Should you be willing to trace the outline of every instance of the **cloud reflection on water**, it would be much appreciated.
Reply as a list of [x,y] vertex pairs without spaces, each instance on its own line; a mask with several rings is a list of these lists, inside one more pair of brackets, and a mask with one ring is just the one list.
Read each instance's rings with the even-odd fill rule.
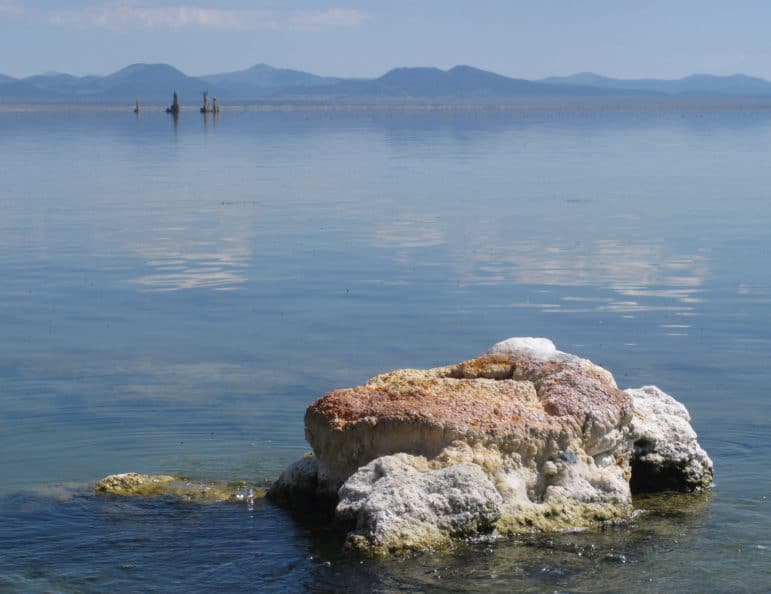
[[403,217],[383,223],[374,229],[373,238],[373,246],[382,248],[397,247],[401,249],[407,249],[440,246],[446,242],[444,233],[438,224],[439,220],[437,216],[426,214],[417,214],[409,217]]
[[462,277],[463,283],[482,285],[512,284],[542,286],[589,288],[604,290],[611,294],[599,297],[581,294],[556,296],[554,302],[542,298],[535,302],[510,303],[509,307],[534,308],[546,312],[562,313],[609,312],[628,314],[655,311],[666,311],[681,315],[693,314],[696,305],[700,303],[707,270],[707,254],[702,252],[691,254],[672,253],[672,249],[662,240],[638,241],[625,241],[606,239],[583,244],[568,245],[537,240],[516,240],[505,247],[491,246],[477,247],[463,265]]
[[189,289],[208,288],[218,290],[234,290],[246,280],[245,270],[251,258],[251,251],[247,242],[233,236],[217,237],[193,237],[185,227],[170,227],[154,230],[152,241],[134,246],[134,251],[146,259],[145,265],[151,271],[132,281],[149,291],[175,291]]

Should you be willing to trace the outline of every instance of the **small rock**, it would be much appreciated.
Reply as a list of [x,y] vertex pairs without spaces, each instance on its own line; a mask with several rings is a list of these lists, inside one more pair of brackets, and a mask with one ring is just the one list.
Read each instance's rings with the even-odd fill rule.
[[[234,502],[243,501],[244,497],[238,497],[244,485],[239,485],[239,489],[223,484],[188,481],[180,477],[165,475],[150,475],[135,473],[122,473],[107,476],[96,483],[93,488],[97,493],[124,496],[146,497],[151,496],[169,496],[188,501],[203,503],[209,503],[229,501]],[[260,498],[265,496],[265,489],[252,487],[253,498]]]

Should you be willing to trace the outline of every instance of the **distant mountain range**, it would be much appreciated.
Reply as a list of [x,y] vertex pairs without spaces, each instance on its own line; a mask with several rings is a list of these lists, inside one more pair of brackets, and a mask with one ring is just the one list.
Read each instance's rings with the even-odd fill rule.
[[592,73],[580,73],[571,76],[545,78],[541,82],[558,86],[575,85],[608,90],[624,90],[669,95],[691,95],[744,96],[771,96],[771,82],[764,79],[740,74],[725,76],[718,76],[706,74],[696,74],[674,80],[650,79],[616,79],[605,77]]
[[326,87],[343,81],[339,78],[323,77],[310,73],[289,69],[275,68],[265,64],[257,64],[245,70],[204,76],[199,78],[214,87],[221,87],[231,93],[257,93],[273,92],[296,87]]
[[202,92],[207,91],[222,102],[241,103],[288,101],[356,103],[377,102],[507,102],[519,98],[700,96],[709,97],[771,97],[771,81],[743,75],[721,76],[698,74],[675,80],[643,79],[613,79],[590,73],[533,80],[512,78],[468,66],[456,66],[448,70],[433,68],[397,68],[375,79],[351,79],[324,77],[310,73],[258,64],[245,70],[191,78],[168,64],[135,64],[105,76],[76,76],[54,72],[17,79],[0,74],[0,103],[117,103],[138,101],[148,104],[170,103],[171,95],[176,90],[184,104],[197,104]]

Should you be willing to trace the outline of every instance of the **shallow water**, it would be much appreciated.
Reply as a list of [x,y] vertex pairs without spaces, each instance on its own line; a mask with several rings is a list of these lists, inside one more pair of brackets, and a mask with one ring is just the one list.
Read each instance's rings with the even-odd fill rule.
[[[769,266],[771,111],[730,108],[585,109],[552,107],[545,109],[415,112],[224,112],[215,120],[184,112],[177,123],[163,113],[0,112],[0,158],[0,587],[0,591],[153,591],[255,588],[278,591],[375,591],[457,589],[473,591],[767,591],[771,585],[769,492],[771,341]],[[200,479],[270,480],[306,450],[301,417],[307,403],[331,388],[356,384],[386,369],[444,364],[477,355],[495,341],[514,335],[549,336],[561,349],[588,357],[611,370],[623,388],[655,383],[687,404],[702,444],[716,462],[716,485],[711,498],[696,498],[683,509],[643,514],[629,527],[516,541],[461,544],[455,551],[391,561],[362,561],[341,553],[336,535],[304,526],[270,504],[197,506],[166,501],[128,501],[92,496],[86,484],[109,473],[125,471],[173,473]]]

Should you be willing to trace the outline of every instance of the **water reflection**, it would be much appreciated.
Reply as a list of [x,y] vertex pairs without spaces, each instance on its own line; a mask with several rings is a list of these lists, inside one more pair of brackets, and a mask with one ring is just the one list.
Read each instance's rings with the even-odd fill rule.
[[437,215],[409,213],[394,220],[390,220],[375,227],[372,242],[375,247],[387,248],[409,249],[438,246],[446,243],[445,234],[439,225],[439,219]]
[[243,237],[220,234],[212,232],[203,237],[196,233],[185,227],[161,227],[153,230],[148,241],[133,246],[134,251],[145,259],[144,266],[152,270],[132,281],[148,291],[173,291],[187,289],[209,288],[219,290],[233,290],[246,280],[244,271],[251,257],[251,249]]
[[169,113],[170,114],[172,118],[175,135],[175,137],[178,133],[179,129],[179,111],[175,111],[169,112],[167,109],[167,113]]
[[464,282],[478,284],[517,284],[568,287],[594,287],[612,292],[624,298],[564,295],[551,303],[514,302],[511,307],[534,307],[564,313],[576,313],[588,311],[609,311],[619,313],[635,313],[645,311],[689,312],[700,302],[707,268],[707,259],[705,253],[673,254],[664,241],[626,242],[615,240],[598,240],[586,245],[561,245],[539,240],[522,240],[512,242],[502,248],[486,247],[476,249],[460,274]]
[[219,117],[219,111],[215,112],[207,111],[202,114],[203,116],[204,134],[208,134],[209,130],[210,120],[212,125],[212,128],[216,130],[217,125]]

